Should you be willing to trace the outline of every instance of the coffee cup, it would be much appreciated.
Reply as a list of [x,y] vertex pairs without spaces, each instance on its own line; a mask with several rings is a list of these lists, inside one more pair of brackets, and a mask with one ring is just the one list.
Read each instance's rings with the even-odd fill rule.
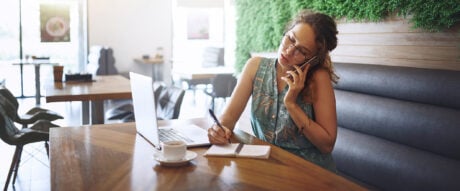
[[186,154],[186,144],[182,141],[168,141],[162,143],[162,150],[164,159],[168,161],[178,161],[183,160]]

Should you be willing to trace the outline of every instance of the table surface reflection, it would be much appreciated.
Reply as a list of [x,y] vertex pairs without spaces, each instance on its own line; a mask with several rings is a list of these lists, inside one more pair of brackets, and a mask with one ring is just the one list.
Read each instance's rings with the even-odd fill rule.
[[[119,124],[113,124],[73,127],[53,128],[50,132],[50,144],[51,184],[52,190],[364,190],[360,186],[346,179],[319,167],[273,145],[269,159],[228,158],[224,157],[204,157],[203,154],[209,147],[189,148],[199,155],[187,165],[180,167],[167,167],[161,166],[153,158],[153,154],[158,151],[140,136],[136,132],[134,123],[123,123]],[[181,126],[192,123],[202,127],[209,127],[213,121],[209,119],[201,118],[197,119],[159,121],[160,126],[167,125]],[[240,130],[235,130],[232,141],[256,144],[268,144]]]
[[112,99],[130,99],[131,97],[130,80],[120,75],[106,75],[104,76],[96,76],[93,82],[88,82],[63,82],[47,83],[45,88],[46,92],[46,102],[74,101],[90,101]]

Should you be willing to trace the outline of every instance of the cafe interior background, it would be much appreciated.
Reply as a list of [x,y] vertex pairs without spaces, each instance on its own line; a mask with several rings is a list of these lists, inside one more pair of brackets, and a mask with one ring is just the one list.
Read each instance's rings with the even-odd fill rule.
[[[193,68],[201,66],[202,50],[206,47],[222,47],[226,49],[226,65],[231,67],[232,59],[230,51],[234,49],[235,34],[231,32],[234,27],[234,2],[221,0],[215,1],[206,0],[190,1],[181,0],[173,1],[149,0],[138,0],[130,2],[105,0],[90,1],[82,0],[47,1],[27,0],[15,1],[2,1],[0,23],[0,76],[6,79],[12,92],[16,95],[20,95],[19,84],[19,67],[11,64],[18,58],[45,57],[64,66],[64,73],[87,73],[88,53],[93,46],[106,46],[112,48],[116,67],[120,73],[127,73],[133,71],[147,75],[151,75],[152,66],[135,63],[134,58],[140,58],[144,55],[154,56],[158,53],[163,55],[163,78],[166,84],[172,84],[171,71],[173,67]],[[46,25],[41,20],[46,13],[46,5],[62,6],[69,19],[68,39],[64,40],[46,41],[41,34],[41,25]],[[52,67],[42,66],[41,71],[42,81],[51,80]],[[24,83],[24,95],[34,95],[34,83]],[[33,81],[33,67],[24,67],[24,76],[32,78],[28,81]],[[199,31],[196,26],[200,27],[200,22],[205,34],[197,35],[192,32]],[[57,10],[51,13],[60,14]]]
[[[65,73],[87,72],[88,54],[92,46],[108,46],[114,50],[115,66],[121,74],[131,71],[151,75],[152,66],[136,63],[134,59],[147,55],[153,56],[159,52],[163,55],[164,61],[162,69],[164,82],[171,85],[174,78],[171,71],[177,69],[200,68],[203,52],[206,47],[222,47],[225,51],[225,66],[231,68],[236,67],[238,72],[241,68],[242,60],[247,59],[249,52],[237,53],[236,39],[236,11],[235,0],[175,0],[171,1],[151,0],[138,0],[127,2],[120,0],[39,0],[2,0],[0,23],[0,75],[9,83],[9,87],[15,95],[19,95],[19,67],[12,65],[13,60],[31,57],[47,57],[65,67]],[[389,65],[395,64],[408,66],[460,70],[459,52],[458,24],[447,30],[433,32],[414,27],[409,13],[407,18],[389,14],[391,16],[375,22],[360,21],[356,22],[344,19],[338,20],[339,36],[339,45],[332,55],[333,61]],[[69,22],[67,37],[65,40],[46,41],[41,34],[46,21],[46,5],[63,6]],[[412,35],[412,41],[398,44],[391,35],[405,33]],[[274,51],[262,50],[274,47],[256,44],[251,47],[265,47],[250,53],[272,56]],[[50,80],[51,67],[41,67],[43,81]],[[34,83],[24,83],[25,95],[34,95]],[[24,67],[24,76],[33,78],[33,67]],[[200,31],[199,27],[205,28],[203,34],[194,34]],[[435,49],[446,53],[432,52]],[[262,15],[255,18],[267,17]]]
[[[129,1],[123,0],[3,0],[0,4],[0,80],[5,79],[7,87],[17,96],[21,95],[19,69],[17,65],[13,65],[14,60],[36,57],[45,57],[64,66],[66,73],[87,72],[88,56],[91,46],[107,46],[113,49],[116,67],[120,73],[136,72],[151,76],[151,66],[135,62],[135,58],[140,58],[144,55],[154,56],[160,52],[163,56],[163,80],[168,84],[173,84],[172,71],[179,68],[187,70],[201,67],[203,51],[206,47],[223,47],[225,51],[225,66],[232,68],[241,67],[236,57],[237,51],[237,13],[235,0],[133,0]],[[344,19],[338,20],[339,44],[332,54],[333,62],[351,62],[369,64],[396,65],[425,68],[435,68],[453,70],[460,70],[460,27],[458,23],[450,28],[433,32],[414,27],[409,18],[403,18],[393,15],[382,20],[370,22],[355,22]],[[62,12],[58,12],[68,18],[69,26],[65,38],[53,39],[42,36],[41,25],[46,26],[46,21],[51,20],[46,18],[50,5],[61,6]],[[35,95],[34,72],[33,67],[24,67],[24,95],[31,96]],[[44,66],[40,69],[42,82],[52,81],[52,66]],[[263,50],[250,52],[255,55],[273,56],[273,51]],[[1,158],[7,161],[3,164],[9,164],[10,156]],[[0,169],[4,173],[9,168],[4,165]],[[0,176],[0,182],[6,179]],[[204,27],[204,32],[198,29]]]
[[[1,2],[0,11],[3,17],[0,17],[0,75],[9,82],[9,87],[15,95],[19,95],[19,67],[12,65],[12,60],[31,57],[47,57],[64,66],[66,73],[87,72],[88,54],[92,46],[108,46],[114,50],[115,66],[122,74],[131,71],[151,75],[149,66],[136,63],[133,59],[148,55],[153,56],[160,51],[164,59],[162,70],[164,83],[172,85],[171,71],[177,68],[199,68],[202,60],[203,50],[207,47],[223,47],[225,51],[225,65],[231,68],[236,65],[237,71],[241,69],[242,60],[247,59],[248,55],[236,54],[236,11],[235,0],[175,0],[171,1],[151,0],[138,0],[127,2],[119,0],[100,0],[96,1],[78,0],[40,0],[10,0]],[[351,62],[386,65],[396,63],[409,66],[459,70],[458,51],[458,27],[436,32],[427,32],[418,28],[414,28],[409,16],[405,18],[390,15],[390,17],[374,22],[339,20],[339,45],[332,55],[333,61]],[[46,5],[63,6],[69,19],[67,40],[44,41],[41,28],[46,20]],[[443,42],[448,42],[454,49],[450,48],[448,52],[457,51],[447,58],[442,55],[429,54],[422,58],[411,55],[414,46],[427,46],[427,42],[416,42],[416,37],[431,36],[439,43],[430,45],[418,54],[447,47]],[[393,37],[390,35],[401,32],[409,33],[415,37],[412,44],[396,47],[400,50],[409,50],[407,54],[390,52],[384,42]],[[41,67],[43,81],[50,80],[51,67]],[[34,95],[34,83],[24,83],[25,95]],[[33,67],[24,67],[25,77],[33,78]],[[194,32],[199,31],[199,27],[205,28],[205,33],[197,36]],[[253,54],[277,51],[270,46],[274,51],[254,50]],[[370,37],[375,34],[380,35],[380,41]]]
[[[260,55],[274,57],[284,23],[299,9],[310,6],[307,1],[300,0],[284,3],[269,1],[263,4],[248,1],[226,0],[136,0],[128,2],[121,0],[10,0],[1,2],[0,11],[0,80],[4,79],[8,88],[16,96],[21,96],[20,73],[18,65],[12,64],[21,58],[44,57],[64,66],[64,73],[83,73],[90,72],[88,64],[91,47],[112,47],[115,66],[119,73],[126,76],[131,71],[150,76],[153,70],[160,70],[162,81],[168,85],[175,85],[188,89],[174,75],[174,71],[198,70],[202,67],[203,55],[206,47],[219,47],[225,50],[224,58],[225,68],[234,69],[237,76],[248,56]],[[460,24],[455,22],[457,9],[449,5],[454,1],[447,1],[440,4],[436,2],[437,8],[453,16],[444,18],[437,22],[423,18],[432,13],[426,9],[418,12],[401,15],[394,13],[390,14],[374,9],[348,4],[352,9],[347,11],[343,6],[330,7],[313,4],[316,8],[342,15],[341,9],[356,19],[338,18],[338,46],[331,54],[332,61],[382,65],[392,65],[453,70],[460,70]],[[25,65],[23,93],[27,98],[35,96],[34,67]],[[58,34],[59,38],[51,38],[43,34],[60,32],[49,26],[56,26],[56,15],[68,22],[65,34]],[[145,56],[154,57],[160,53],[163,59],[160,69],[151,64],[140,63],[136,61]],[[53,80],[52,67],[44,65],[39,71],[42,84]],[[409,6],[422,9],[425,5],[413,3],[400,10],[417,10]],[[191,112],[194,116],[206,114],[206,109],[201,112]],[[244,121],[248,121],[247,110],[243,117]],[[239,15],[245,15],[249,18],[237,19]]]

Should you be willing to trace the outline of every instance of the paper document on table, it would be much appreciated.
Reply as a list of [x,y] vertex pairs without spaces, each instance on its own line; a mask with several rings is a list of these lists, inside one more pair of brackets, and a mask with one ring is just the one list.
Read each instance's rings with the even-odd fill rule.
[[204,155],[205,156],[213,156],[234,157],[240,157],[253,158],[268,159],[270,154],[271,147],[268,145],[251,145],[240,143],[231,143],[233,144],[219,145],[212,145]]

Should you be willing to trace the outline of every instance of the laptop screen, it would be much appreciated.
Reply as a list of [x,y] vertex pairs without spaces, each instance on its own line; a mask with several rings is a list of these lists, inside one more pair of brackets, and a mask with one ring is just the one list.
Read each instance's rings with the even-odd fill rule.
[[156,116],[155,104],[155,100],[153,88],[153,81],[151,77],[146,76],[136,73],[130,72],[130,79],[134,111],[136,128],[137,132],[158,149],[160,149],[160,144],[158,132],[158,126]]

